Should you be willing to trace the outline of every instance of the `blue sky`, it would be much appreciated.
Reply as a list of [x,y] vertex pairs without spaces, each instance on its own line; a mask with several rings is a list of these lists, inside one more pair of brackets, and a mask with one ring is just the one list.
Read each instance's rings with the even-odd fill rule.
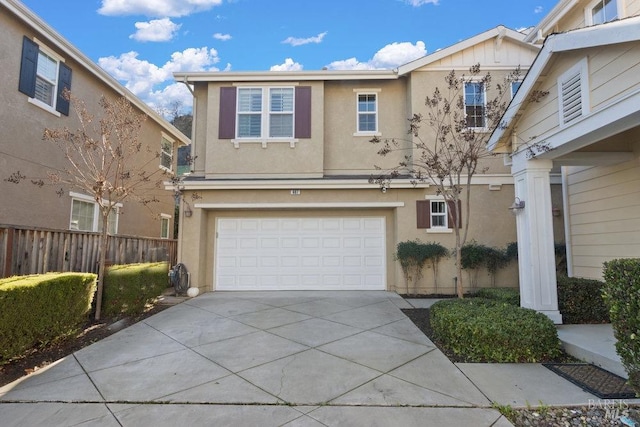
[[176,100],[189,111],[192,97],[184,86],[173,81],[172,73],[178,71],[247,71],[280,70],[357,69],[393,68],[501,24],[514,29],[526,28],[534,25],[551,10],[558,0],[243,0],[22,0],[26,5],[84,53],[156,110],[166,109]]

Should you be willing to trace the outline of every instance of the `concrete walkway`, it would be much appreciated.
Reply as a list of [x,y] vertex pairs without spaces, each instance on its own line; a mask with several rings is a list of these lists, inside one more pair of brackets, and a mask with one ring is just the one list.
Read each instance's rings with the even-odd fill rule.
[[300,426],[440,426],[444,425],[511,426],[491,405],[492,401],[519,407],[529,404],[584,404],[596,398],[538,365],[464,364],[454,365],[427,339],[399,309],[412,307],[406,300],[390,292],[252,292],[234,293],[210,292],[172,307],[0,389],[0,426],[72,425],[125,426],[223,425]]

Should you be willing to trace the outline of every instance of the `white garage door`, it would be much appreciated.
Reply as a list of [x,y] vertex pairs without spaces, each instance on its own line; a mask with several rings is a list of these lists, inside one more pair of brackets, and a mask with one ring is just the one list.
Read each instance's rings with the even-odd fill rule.
[[219,218],[217,223],[215,275],[217,290],[386,290],[385,223],[382,217],[345,218],[331,218]]

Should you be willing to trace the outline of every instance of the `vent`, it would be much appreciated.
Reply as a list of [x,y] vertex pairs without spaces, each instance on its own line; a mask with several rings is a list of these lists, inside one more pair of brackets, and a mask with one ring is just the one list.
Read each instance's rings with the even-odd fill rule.
[[569,123],[582,116],[582,94],[581,73],[578,73],[572,76],[568,79],[562,82],[561,88],[562,106],[562,113],[563,123]]

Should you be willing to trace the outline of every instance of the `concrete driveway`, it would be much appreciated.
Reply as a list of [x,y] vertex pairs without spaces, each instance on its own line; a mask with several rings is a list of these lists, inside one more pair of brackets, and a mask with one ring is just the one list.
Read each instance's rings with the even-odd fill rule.
[[276,292],[208,293],[179,304],[79,351],[49,367],[0,389],[0,426],[46,425],[163,426],[186,425],[337,426],[342,425],[419,426],[467,425],[482,426],[507,426],[511,424],[492,408],[486,396],[419,331],[400,309],[411,308],[399,295],[387,292]]

